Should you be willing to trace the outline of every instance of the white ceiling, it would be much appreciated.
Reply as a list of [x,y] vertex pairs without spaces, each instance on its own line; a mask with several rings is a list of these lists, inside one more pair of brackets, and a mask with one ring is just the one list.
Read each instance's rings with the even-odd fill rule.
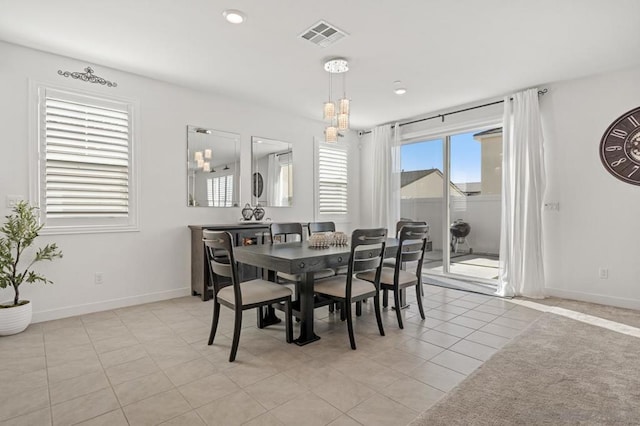
[[[544,83],[640,65],[640,0],[324,0],[314,1],[292,0],[110,0],[106,1],[68,0],[0,0],[0,39],[169,82],[244,99],[314,119],[321,120],[321,106],[328,94],[328,75],[323,69],[324,59],[337,56],[347,57],[351,69],[347,76],[347,92],[352,101],[352,126],[358,129],[497,96]],[[322,49],[298,37],[302,32],[322,18],[351,35],[331,46]],[[225,8],[241,9],[249,17],[243,25],[228,24],[221,15]],[[402,80],[409,91],[404,97],[393,94],[393,80]],[[96,69],[96,74],[109,79],[109,74]]]

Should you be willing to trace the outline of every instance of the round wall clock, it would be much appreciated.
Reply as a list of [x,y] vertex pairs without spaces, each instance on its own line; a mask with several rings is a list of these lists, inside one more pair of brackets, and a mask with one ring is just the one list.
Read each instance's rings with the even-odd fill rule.
[[601,140],[600,147],[600,157],[603,164],[610,173],[617,178],[625,182],[636,185],[640,185],[640,106],[622,115],[611,124],[605,132]]

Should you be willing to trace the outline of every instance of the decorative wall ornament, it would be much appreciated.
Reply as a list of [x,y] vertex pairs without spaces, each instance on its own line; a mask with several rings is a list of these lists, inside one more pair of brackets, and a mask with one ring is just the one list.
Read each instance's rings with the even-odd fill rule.
[[627,112],[615,120],[607,129],[601,139],[600,148],[600,156],[602,163],[608,172],[618,179],[634,185],[640,185],[640,106]]
[[104,78],[94,75],[94,71],[91,67],[87,67],[84,69],[85,73],[64,71],[58,69],[58,74],[67,77],[71,77],[75,79],[79,79],[86,82],[95,83],[108,86],[109,87],[117,87],[117,83],[106,80]]

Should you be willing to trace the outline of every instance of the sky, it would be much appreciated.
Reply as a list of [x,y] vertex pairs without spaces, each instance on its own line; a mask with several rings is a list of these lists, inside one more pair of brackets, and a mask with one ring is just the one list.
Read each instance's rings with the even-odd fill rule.
[[[451,138],[451,181],[455,183],[477,182],[481,181],[481,144],[472,137],[475,132],[453,135]],[[437,168],[443,171],[443,139],[439,139],[426,142],[419,142],[403,145],[401,149],[401,167],[403,171],[410,171]]]

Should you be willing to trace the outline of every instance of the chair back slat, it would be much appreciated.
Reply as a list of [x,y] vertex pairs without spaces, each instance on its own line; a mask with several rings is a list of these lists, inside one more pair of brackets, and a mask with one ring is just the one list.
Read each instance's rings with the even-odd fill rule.
[[[205,246],[209,268],[210,280],[213,284],[214,288],[214,297],[217,297],[217,292],[227,285],[222,285],[217,278],[217,276],[230,278],[233,286],[236,306],[242,306],[242,297],[238,277],[237,264],[234,257],[232,236],[229,232],[209,231],[205,230],[203,233],[203,242]],[[216,250],[221,251],[226,255],[221,256],[216,254]]]
[[214,273],[219,276],[232,278],[232,269],[230,264],[224,264],[221,262],[214,260],[213,259],[210,263]]
[[[301,223],[297,223],[272,223],[270,226],[270,234],[272,243],[285,242],[298,241],[302,241],[303,232]],[[295,239],[291,238],[295,235]]]
[[387,232],[386,228],[378,228],[374,229],[358,229],[353,231],[351,238],[351,251],[348,268],[346,293],[349,300],[351,297],[352,279],[356,273],[374,270],[376,271],[375,286],[379,291],[381,269],[385,251]]
[[335,232],[335,223],[330,221],[326,221],[328,222],[310,222],[307,227],[308,229],[309,236],[314,233],[319,232]]
[[401,262],[405,263],[408,262],[419,261],[423,254],[422,250],[417,250],[419,251],[402,252],[401,257]]
[[377,268],[379,263],[379,255],[374,258],[368,259],[354,259],[353,266],[353,273],[358,273],[373,270]]
[[426,225],[428,224],[424,221],[406,220],[401,220],[397,222],[396,227],[396,238],[400,238],[400,231],[404,226],[409,225]]

